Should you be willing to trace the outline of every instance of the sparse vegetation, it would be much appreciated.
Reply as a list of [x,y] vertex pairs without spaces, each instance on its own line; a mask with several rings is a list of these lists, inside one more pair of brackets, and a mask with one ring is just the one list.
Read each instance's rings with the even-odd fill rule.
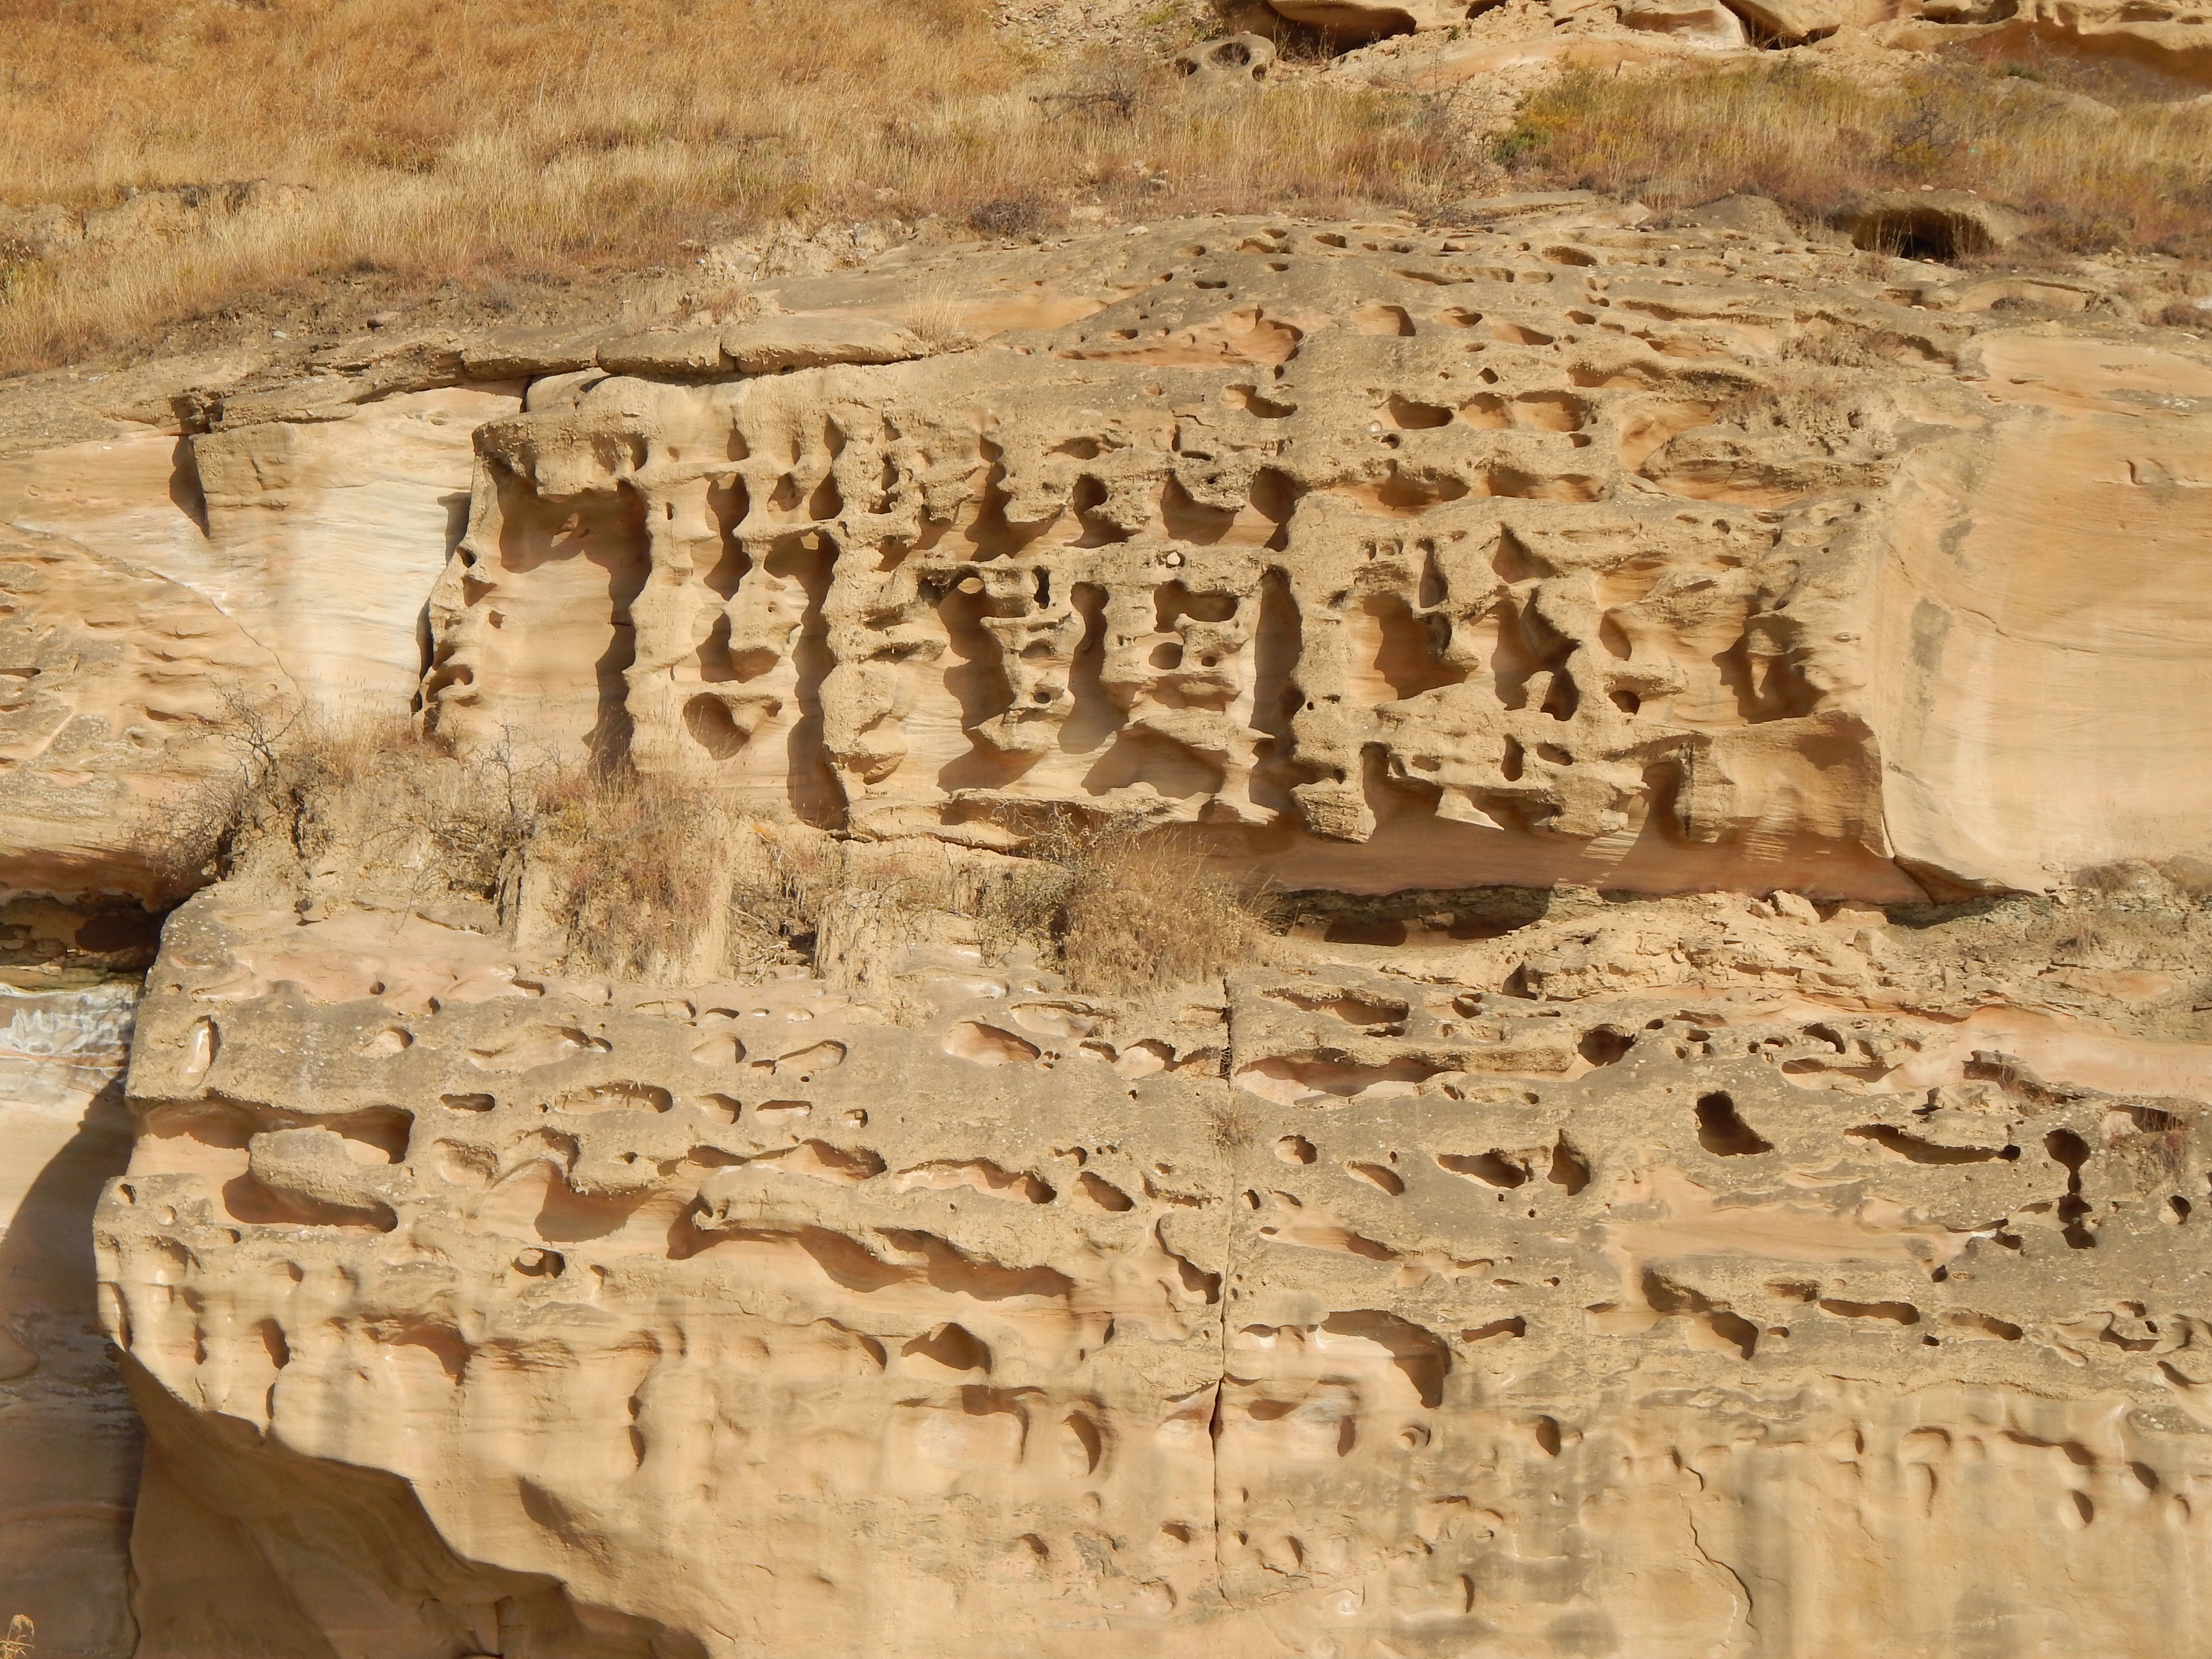
[[[716,244],[872,221],[932,222],[951,236],[1048,234],[1077,211],[1126,218],[1214,210],[1333,214],[1379,207],[1428,210],[1520,174],[1530,185],[1593,186],[1687,202],[1753,191],[1815,216],[1855,190],[1900,185],[1971,188],[2037,216],[2049,252],[2212,251],[2212,115],[2152,76],[2033,54],[1901,67],[1869,85],[1796,62],[1631,76],[1573,73],[1528,99],[1507,132],[1478,142],[1442,96],[1293,79],[1258,97],[1194,88],[1139,46],[1047,58],[993,23],[987,0],[933,0],[894,9],[860,0],[812,0],[804,15],[739,0],[674,8],[643,0],[218,0],[179,8],[144,0],[1,0],[0,374],[149,348],[192,322],[237,333],[267,315],[327,306],[335,319],[434,294],[487,307],[566,307],[565,291],[622,273],[704,285],[678,307],[716,316],[733,298],[727,273],[699,263]],[[1288,29],[1286,63],[1321,50]],[[1154,19],[1199,27],[1175,6]],[[260,179],[283,190],[226,188]]]
[[403,726],[333,729],[301,714],[238,703],[227,715],[234,761],[176,822],[157,854],[179,893],[216,875],[295,890],[302,915],[317,916],[349,902],[404,902],[483,931],[501,933],[563,969],[662,981],[809,967],[848,982],[881,985],[889,961],[908,945],[935,939],[975,940],[996,960],[1025,956],[1086,991],[1130,995],[1217,976],[1249,954],[1261,929],[1254,898],[1212,871],[1200,845],[1176,831],[1047,818],[1021,858],[955,851],[931,839],[878,843],[748,817],[680,781],[559,763],[507,744],[464,761],[442,753]]
[[379,864],[416,865],[444,890],[512,910],[521,848],[535,831],[550,768],[522,759],[507,744],[470,767],[442,760],[400,723],[333,728],[296,708],[270,708],[234,698],[226,709],[221,731],[233,751],[230,763],[191,793],[164,826],[152,859],[171,890],[180,894],[276,849],[301,870],[313,871],[340,848]]
[[[805,13],[735,0],[676,7],[643,0],[219,0],[180,9],[146,0],[0,0],[0,373],[148,342],[175,323],[347,278],[392,293],[433,287],[553,284],[665,262],[688,268],[707,243],[766,227],[938,215],[955,234],[1016,234],[1054,225],[1077,201],[1145,214],[1217,209],[1331,211],[1358,204],[1426,204],[1453,190],[1464,163],[1429,101],[1407,95],[1313,88],[1224,100],[1194,92],[1148,58],[1044,63],[991,26],[984,0],[932,0],[893,9],[863,0],[814,0]],[[190,219],[59,244],[9,225],[10,207],[106,208],[133,190],[262,179],[313,187],[274,204],[208,204]]]
[[1005,881],[985,890],[981,908],[985,942],[1002,954],[1016,941],[1027,942],[1085,988],[1124,994],[1215,977],[1249,957],[1259,934],[1259,912],[1253,896],[1212,871],[1200,844],[1176,829],[1146,830],[1134,822],[1086,826],[1058,817],[1047,823],[1030,842],[1030,857]]
[[1871,86],[1796,63],[1632,77],[1576,72],[1530,96],[1495,148],[1499,159],[1534,183],[1634,192],[1661,202],[1696,203],[1734,193],[1765,194],[1808,220],[1820,218],[1856,192],[1905,187],[1971,190],[2034,216],[2042,243],[2053,252],[2154,251],[2195,258],[2212,254],[2212,110],[2135,99],[2104,111],[2081,106],[2025,79],[1964,62],[1900,69],[1882,85]]

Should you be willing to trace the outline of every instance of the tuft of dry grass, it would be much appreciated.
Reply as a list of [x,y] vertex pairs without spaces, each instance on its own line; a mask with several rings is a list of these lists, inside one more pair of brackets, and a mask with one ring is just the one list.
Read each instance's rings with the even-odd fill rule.
[[1059,968],[1079,990],[1131,996],[1218,977],[1249,957],[1263,930],[1255,898],[1212,869],[1200,843],[1186,832],[1118,822],[1087,828],[1058,818],[1048,822],[1031,842],[1029,866],[984,893],[981,908],[984,943],[1000,955],[1016,941],[1027,943]]
[[1685,203],[1741,192],[1770,196],[1804,220],[1820,219],[1859,191],[1922,186],[1972,191],[2033,216],[2045,246],[2058,252],[2153,251],[2189,257],[2212,255],[2212,111],[2192,105],[2135,100],[2100,114],[2021,78],[1970,62],[1903,66],[1881,84],[1865,84],[1791,61],[1778,64],[1632,77],[1575,72],[1531,95],[1496,147],[1499,159],[1534,182],[1613,191],[1649,190],[1656,185]]
[[538,959],[567,970],[661,983],[811,969],[849,989],[898,999],[897,963],[907,946],[934,939],[980,939],[995,957],[1025,948],[1083,990],[1133,996],[1218,976],[1249,954],[1261,930],[1255,902],[1211,869],[1200,845],[1177,831],[1048,818],[1024,859],[961,852],[925,836],[886,842],[849,840],[804,824],[759,822],[685,781],[554,762],[507,740],[466,761],[449,756],[404,725],[331,727],[295,708],[239,702],[228,709],[222,727],[234,762],[176,817],[156,854],[178,895],[218,878],[292,894],[301,915],[313,918],[353,902],[434,907],[440,916],[510,938]]
[[2180,854],[2160,860],[2123,860],[2075,870],[2071,878],[2077,891],[2135,906],[2170,908],[2177,901],[2202,905],[2212,900],[2212,857],[2197,854]]
[[626,773],[599,777],[575,769],[548,775],[538,793],[538,814],[528,845],[535,908],[556,933],[563,966],[641,980],[681,978],[728,905],[728,874],[714,854],[734,825],[701,794]]
[[[708,242],[769,227],[933,216],[983,234],[1024,234],[1055,225],[1079,198],[1115,211],[1338,210],[1354,204],[1421,204],[1449,196],[1464,167],[1434,106],[1408,95],[1294,87],[1252,96],[1200,94],[1139,59],[1047,65],[990,26],[988,0],[811,0],[801,14],[748,0],[0,0],[0,374],[143,343],[173,325],[318,283],[362,276],[398,289],[568,282],[611,270],[679,263]],[[264,179],[306,190],[213,192],[189,203],[126,201],[129,192]]]

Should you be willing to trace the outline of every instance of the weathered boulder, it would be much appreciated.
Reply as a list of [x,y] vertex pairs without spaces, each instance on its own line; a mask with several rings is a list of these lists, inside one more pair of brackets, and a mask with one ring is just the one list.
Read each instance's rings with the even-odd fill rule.
[[1177,75],[1206,85],[1256,83],[1265,82],[1279,55],[1274,43],[1261,34],[1242,33],[1184,48],[1170,60]]
[[1858,246],[1915,258],[1943,261],[1991,252],[2015,242],[2032,228],[2032,221],[2015,210],[1965,191],[1899,190],[1870,193],[1845,204],[1830,220]]
[[1718,0],[1628,0],[1619,10],[1620,21],[1629,28],[1668,34],[1688,44],[1719,50],[1739,48],[1747,45],[1743,26],[1735,12]]
[[1425,29],[1445,27],[1466,19],[1471,9],[1466,0],[1267,0],[1275,11],[1290,21],[1320,29],[1340,46],[1352,46]]
[[763,374],[843,364],[866,365],[897,362],[927,355],[928,349],[911,331],[880,319],[830,313],[768,317],[730,325],[720,335],[721,349],[732,367],[744,374]]
[[1717,231],[1732,231],[1771,241],[1793,240],[1798,233],[1781,208],[1767,197],[1739,194],[1678,210],[1670,216],[1670,224]]
[[[1731,7],[1750,27],[1771,42],[1793,44],[1825,37],[1851,21],[1862,21],[1861,14],[1869,11],[1863,0],[1728,0]],[[1863,21],[1871,21],[1881,14],[1875,12]]]

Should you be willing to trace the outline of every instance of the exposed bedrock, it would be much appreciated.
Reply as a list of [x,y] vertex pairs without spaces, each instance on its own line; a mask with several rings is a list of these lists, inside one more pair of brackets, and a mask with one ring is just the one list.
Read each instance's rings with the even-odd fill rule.
[[[1952,270],[1735,229],[1646,228],[1636,207],[1507,203],[1462,229],[1215,218],[1041,246],[902,253],[854,273],[763,284],[748,321],[631,331],[362,342],[294,382],[233,367],[108,411],[105,435],[0,462],[10,694],[0,702],[0,878],[13,892],[0,945],[32,965],[0,1127],[24,1146],[0,1344],[11,1593],[85,1587],[40,1650],[165,1659],[727,1659],[759,1655],[1926,1656],[2203,1651],[2212,1314],[2205,1297],[2208,707],[2212,358],[2089,277]],[[855,910],[905,855],[1004,872],[1048,823],[1180,826],[1225,872],[1282,895],[1286,930],[1220,980],[1099,997],[964,921],[841,922],[772,968],[672,967],[651,985],[585,971],[542,927],[550,867],[523,855],[471,897],[396,818],[241,855],[167,920],[117,1096],[130,999],[53,975],[144,962],[126,905],[178,895],[177,842],[265,721],[297,708],[416,726],[477,764],[597,760],[854,843]],[[97,1363],[89,1264],[26,1225],[109,1177],[95,1219],[100,1310],[123,1381]],[[125,1611],[117,1520],[132,1459],[124,1385],[146,1426]]]
[[[902,1026],[808,978],[652,988],[519,972],[513,952],[403,915],[283,925],[218,889],[174,917],[132,1060],[137,1150],[99,1214],[102,1279],[154,1434],[137,1531],[143,1654],[228,1653],[280,1620],[289,1652],[555,1655],[1206,1653],[1843,1654],[2038,1651],[2094,1616],[2112,1652],[2196,1652],[2212,1427],[2202,1264],[2205,1054],[2109,988],[1992,1007],[1960,969],[2035,947],[2032,910],[1927,930],[1728,900],[1565,907],[1492,939],[1310,948],[1305,963],[1123,1006],[916,951],[902,977],[932,1010]],[[1673,940],[1702,964],[1696,987],[1662,952]]]
[[1442,88],[1533,62],[1559,62],[1589,70],[1765,47],[1802,46],[1833,39],[1838,47],[2046,56],[2086,68],[2138,74],[2177,98],[2212,82],[2212,51],[2203,38],[2203,12],[2188,0],[1606,0],[1547,7],[1549,29],[1535,28],[1494,0],[1255,0],[1234,9],[1243,27],[1279,28],[1283,20],[1316,30],[1333,50],[1355,49],[1392,36],[1423,34],[1417,50],[1348,60],[1344,68],[1363,78]]
[[[1006,809],[1056,801],[1213,826],[1224,854],[1289,886],[1366,890],[1565,878],[1626,890],[1786,886],[1886,900],[1984,885],[2043,887],[2066,867],[2196,846],[2212,789],[2197,639],[2212,594],[2195,572],[2212,368],[2162,349],[1995,324],[2020,283],[1966,283],[1934,297],[1865,286],[1851,252],[1715,237],[1700,246],[1591,224],[1426,236],[1214,221],[1100,249],[999,257],[1000,285],[1087,296],[1075,321],[997,333],[980,349],[896,363],[690,382],[588,372],[537,384],[525,415],[483,427],[472,525],[434,602],[426,720],[465,750],[513,735],[686,775],[752,807],[855,830],[1012,844]],[[932,273],[830,279],[810,299],[892,310]]]
[[87,1220],[104,1182],[126,1166],[131,1130],[120,1089],[137,987],[111,982],[80,989],[22,992],[0,987],[0,1608],[33,1615],[45,1651],[69,1656],[129,1653],[134,1632],[129,1609],[128,1548],[140,1430],[108,1353],[96,1302],[94,1265]]

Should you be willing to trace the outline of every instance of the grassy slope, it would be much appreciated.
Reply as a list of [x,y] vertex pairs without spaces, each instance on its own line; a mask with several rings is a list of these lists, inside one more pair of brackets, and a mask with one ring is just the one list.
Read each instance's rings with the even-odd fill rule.
[[1509,160],[1534,177],[1617,191],[1664,179],[1673,192],[1696,202],[1739,191],[1766,194],[1807,216],[1826,212],[1856,191],[1918,187],[1969,189],[2027,211],[2038,221],[2040,248],[2061,254],[2148,250],[2200,259],[2212,254],[2212,108],[2129,96],[2127,88],[2097,87],[2114,100],[2101,111],[2050,88],[2036,64],[1907,62],[1869,85],[1791,60],[1686,76],[1624,79],[1591,74],[1571,75],[1528,100],[1500,145]]
[[[2201,258],[2212,248],[2212,112],[2093,86],[2118,112],[2069,101],[2024,64],[1890,64],[1864,86],[1790,59],[1656,76],[1571,76],[1528,101],[1495,151],[1453,121],[1443,101],[1303,80],[1257,96],[1196,94],[1166,74],[1155,52],[1048,59],[989,23],[990,0],[3,0],[0,7],[0,374],[145,347],[179,324],[353,277],[398,299],[443,286],[469,294],[688,264],[698,244],[769,226],[934,215],[997,230],[1048,224],[1079,199],[1128,217],[1213,209],[1326,213],[1371,205],[1423,208],[1503,183],[1502,159],[1529,185],[1638,190],[1663,179],[1678,199],[1758,191],[1814,217],[1857,189],[1923,184],[1973,188],[2039,216],[2044,253],[2157,250]],[[257,179],[312,185],[293,208],[191,215],[188,222],[58,250],[8,233],[9,204],[100,208],[138,188]],[[1180,0],[1194,33],[1207,26],[1202,0]]]
[[[678,257],[680,244],[780,221],[971,213],[1000,201],[995,224],[1042,219],[1079,196],[1151,215],[1175,209],[1281,209],[1430,200],[1451,185],[1452,157],[1414,100],[1291,88],[1262,100],[1194,97],[1143,61],[1045,64],[988,25],[988,0],[0,0],[0,192],[9,203],[101,206],[134,187],[268,179],[314,186],[297,211],[218,217],[205,231],[33,258],[0,245],[0,373],[70,360],[287,284],[368,269],[410,283],[561,280]],[[1031,94],[1073,87],[1121,94],[1039,103]]]

